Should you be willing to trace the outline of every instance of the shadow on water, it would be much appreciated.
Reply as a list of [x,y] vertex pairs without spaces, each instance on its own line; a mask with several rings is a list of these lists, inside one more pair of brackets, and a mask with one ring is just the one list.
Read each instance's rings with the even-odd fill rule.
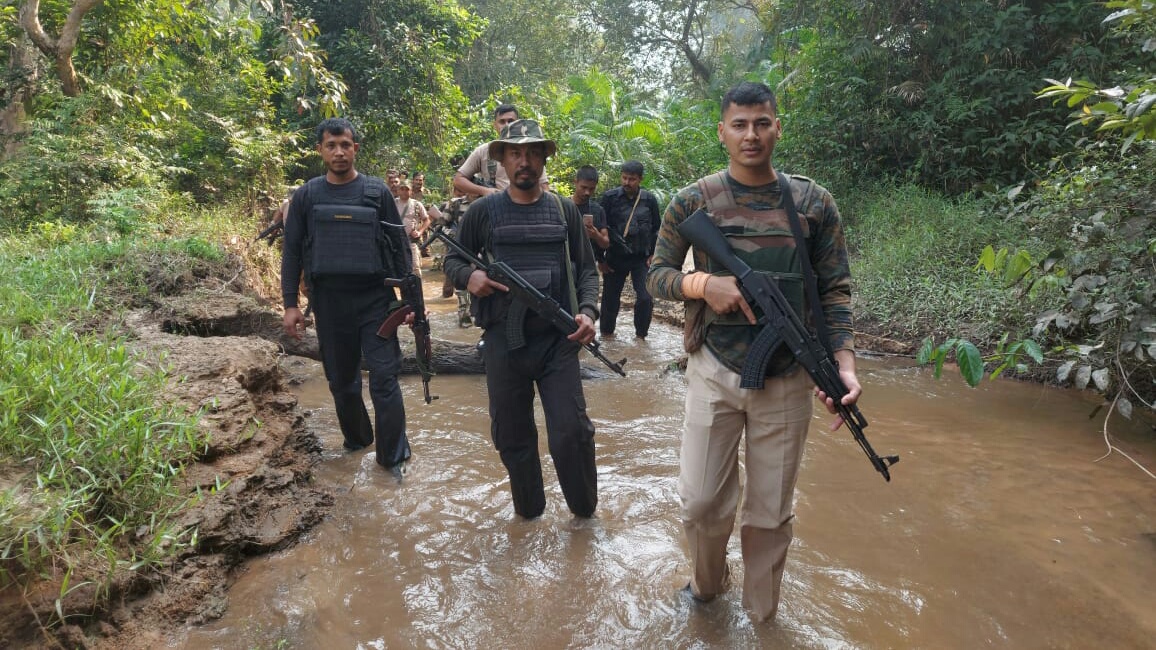
[[[867,433],[878,452],[902,454],[889,485],[878,476],[847,433],[828,431],[829,415],[817,411],[797,494],[796,538],[787,566],[782,611],[774,624],[753,625],[742,610],[737,588],[708,605],[694,605],[677,593],[688,577],[677,502],[678,445],[685,385],[681,376],[663,370],[680,352],[681,332],[657,323],[646,341],[623,338],[602,343],[608,357],[629,356],[628,377],[586,382],[588,409],[597,429],[600,499],[596,519],[580,521],[568,515],[550,463],[545,463],[548,503],[546,515],[530,523],[514,517],[504,471],[490,442],[484,377],[435,376],[437,401],[424,405],[418,377],[402,377],[414,458],[401,482],[375,465],[372,449],[345,455],[320,367],[297,391],[311,427],[329,451],[314,480],[339,492],[333,514],[294,548],[252,561],[230,591],[229,611],[215,623],[185,630],[170,648],[491,648],[699,648],[732,647],[872,648],[1145,648],[1156,638],[1156,544],[1156,484],[1117,456],[1093,463],[1104,451],[1099,421],[1087,419],[1090,405],[1075,393],[1003,380],[970,390],[955,378],[938,381],[906,360],[861,360]],[[476,342],[477,330],[456,328],[452,300],[429,299],[435,336]],[[1153,466],[1156,444],[1123,421],[1112,425],[1130,450]],[[728,560],[741,585],[739,546],[733,537]],[[617,331],[632,332],[627,310]]]

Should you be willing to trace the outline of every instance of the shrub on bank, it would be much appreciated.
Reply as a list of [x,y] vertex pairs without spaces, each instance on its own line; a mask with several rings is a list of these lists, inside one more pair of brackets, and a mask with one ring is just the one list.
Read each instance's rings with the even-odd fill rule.
[[201,240],[114,239],[108,232],[50,222],[0,240],[0,306],[0,423],[0,588],[22,588],[45,576],[61,582],[60,598],[79,586],[106,587],[116,570],[154,565],[173,555],[194,531],[176,530],[169,519],[189,501],[179,482],[183,467],[206,448],[205,436],[191,416],[165,400],[166,371],[139,357],[126,348],[116,315],[148,296],[147,260],[166,260],[185,272],[220,256],[219,249]]

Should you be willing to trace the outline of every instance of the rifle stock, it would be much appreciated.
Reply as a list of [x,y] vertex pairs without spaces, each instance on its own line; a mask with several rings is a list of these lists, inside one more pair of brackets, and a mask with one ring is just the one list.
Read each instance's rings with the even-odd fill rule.
[[[491,279],[508,287],[511,295],[525,303],[527,307],[552,324],[566,335],[573,334],[578,328],[578,324],[572,315],[567,312],[551,297],[544,294],[502,261],[486,263],[471,253],[458,242],[443,231],[438,231],[433,234],[464,259],[486,272]],[[622,366],[627,362],[626,357],[615,363],[603,354],[597,341],[582,344],[584,348],[613,371],[625,378],[626,373]]]
[[424,400],[428,404],[439,396],[431,396],[429,385],[432,375],[432,343],[430,333],[430,327],[426,313],[423,290],[420,278],[411,273],[400,279],[388,278],[384,280],[384,285],[399,288],[404,305],[390,314],[378,329],[377,336],[384,338],[396,337],[396,331],[409,315],[414,315],[411,326],[415,339],[415,357],[423,382]]
[[754,272],[733,250],[723,234],[705,212],[699,209],[678,226],[679,233],[695,247],[735,276],[747,301],[761,309],[765,317],[765,326],[756,338],[755,347],[762,347],[752,353],[762,357],[761,364],[753,364],[759,375],[756,379],[744,372],[743,387],[761,387],[766,360],[779,344],[786,344],[795,358],[808,373],[818,388],[834,401],[836,410],[874,467],[889,483],[890,479],[889,466],[900,461],[897,455],[881,457],[874,451],[862,431],[869,424],[856,405],[843,405],[842,400],[849,392],[839,375],[837,363],[829,351],[805,326],[777,285],[766,276]]
[[268,245],[272,246],[274,243],[278,234],[284,229],[284,222],[280,220],[273,222],[260,232],[254,240],[254,243],[263,239],[268,239]]

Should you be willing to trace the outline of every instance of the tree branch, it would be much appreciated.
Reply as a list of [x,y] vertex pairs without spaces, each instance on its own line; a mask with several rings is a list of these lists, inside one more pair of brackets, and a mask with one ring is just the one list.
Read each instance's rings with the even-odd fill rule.
[[79,95],[79,86],[75,69],[72,63],[72,56],[78,40],[84,15],[100,4],[104,0],[74,0],[58,39],[54,39],[46,33],[39,19],[39,0],[27,0],[22,6],[20,12],[20,23],[25,32],[40,51],[53,60],[64,94],[73,97]]
[[20,10],[20,23],[26,33],[32,41],[46,56],[55,58],[57,44],[44,30],[39,20],[38,14],[39,8],[39,0],[27,0]]

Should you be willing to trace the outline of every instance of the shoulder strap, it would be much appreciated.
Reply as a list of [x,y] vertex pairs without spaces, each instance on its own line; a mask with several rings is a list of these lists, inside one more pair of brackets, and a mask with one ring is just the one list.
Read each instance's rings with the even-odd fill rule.
[[381,208],[381,203],[386,187],[383,181],[376,177],[366,175],[363,190],[363,203],[378,210]]
[[566,258],[565,268],[567,277],[568,293],[570,300],[571,316],[577,316],[578,305],[576,293],[576,283],[574,278],[573,265],[569,247],[570,242],[569,237],[569,229],[563,204],[560,197],[556,194],[547,192],[553,196],[558,207],[561,218],[563,223],[565,235],[564,247]]
[[636,210],[638,204],[642,196],[642,190],[640,189],[639,193],[636,197],[629,216],[627,221],[624,227],[623,234],[624,237],[628,235],[629,227],[631,223]]
[[714,174],[701,178],[697,183],[699,190],[710,213],[722,209],[738,207],[730,187],[726,180],[726,171],[721,171]]
[[813,316],[820,339],[829,356],[834,357],[830,347],[829,334],[819,300],[817,284],[817,278],[814,274],[810,259],[810,249],[803,234],[800,219],[795,205],[789,176],[780,172],[776,172],[781,190],[783,204],[787,213],[797,249],[803,251],[801,264],[804,274],[804,284],[806,288],[808,299],[812,306]]

